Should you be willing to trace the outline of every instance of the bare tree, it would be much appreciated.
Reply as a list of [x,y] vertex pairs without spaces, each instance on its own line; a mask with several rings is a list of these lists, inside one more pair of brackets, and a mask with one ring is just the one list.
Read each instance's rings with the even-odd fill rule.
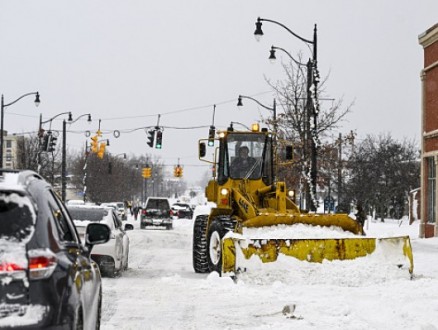
[[[311,142],[315,143],[317,162],[328,157],[323,155],[325,150],[332,152],[330,148],[322,148],[324,138],[328,138],[335,128],[336,129],[351,110],[353,104],[344,107],[342,98],[338,100],[326,98],[325,86],[328,80],[328,76],[318,83],[319,110],[316,119],[316,128],[311,119],[313,115],[309,106],[309,102],[313,102],[311,90],[311,83],[308,79],[306,71],[303,66],[293,61],[283,65],[286,78],[275,82],[266,79],[276,95],[279,104],[283,111],[277,115],[277,128],[279,140],[286,140],[295,145],[295,155],[297,160],[294,169],[279,167],[279,173],[284,176],[287,184],[301,191],[305,190],[307,203],[309,204],[310,192]],[[316,178],[316,182],[324,183],[320,178]],[[267,123],[273,126],[272,120],[266,120]],[[302,62],[300,54],[297,62]],[[313,196],[314,203],[317,196]]]
[[420,172],[419,151],[417,144],[413,141],[404,140],[400,142],[393,139],[390,134],[382,134],[377,137],[370,135],[357,146],[349,162],[350,166],[350,173],[346,188],[351,199],[362,203],[367,211],[375,210],[382,220],[387,216],[396,218],[400,218],[404,214],[406,210],[408,192],[413,189],[419,186],[420,182],[419,177]]

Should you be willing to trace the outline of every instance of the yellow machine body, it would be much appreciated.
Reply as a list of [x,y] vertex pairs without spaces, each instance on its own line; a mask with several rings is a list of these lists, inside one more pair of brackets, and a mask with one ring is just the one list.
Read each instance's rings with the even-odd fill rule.
[[[232,231],[233,235],[224,235],[221,239],[220,274],[228,273],[235,274],[240,270],[238,263],[241,258],[248,259],[257,257],[264,263],[276,261],[279,255],[289,256],[308,262],[321,262],[325,260],[349,260],[373,254],[378,246],[389,251],[397,256],[396,265],[401,258],[407,263],[410,273],[414,272],[412,250],[409,237],[369,238],[364,236],[363,230],[360,224],[346,214],[333,214],[303,213],[288,195],[285,182],[275,180],[274,169],[270,178],[262,168],[259,177],[250,178],[251,173],[242,178],[233,177],[229,168],[232,161],[230,155],[230,148],[227,144],[227,134],[239,135],[239,132],[229,132],[220,140],[219,155],[219,160],[214,162],[218,168],[219,177],[209,182],[205,190],[207,200],[215,203],[216,207],[211,209],[205,224],[198,227],[201,231],[205,231],[202,238],[198,232],[194,246],[199,246],[198,250],[194,252],[195,271],[202,272],[215,270],[219,268],[212,267],[210,243],[207,241],[213,236],[211,227],[216,228],[218,222],[227,222],[227,232]],[[245,237],[243,233],[245,228],[255,228],[297,224],[303,224],[311,226],[332,227],[339,227],[352,237],[330,238],[320,238],[312,237],[300,238],[286,237],[279,239],[263,239],[256,237]],[[271,143],[271,154],[266,156],[268,148],[264,147],[264,152],[260,162],[265,162],[265,157],[269,159],[275,159],[275,143]],[[245,132],[248,140],[252,139],[251,134],[262,134]],[[239,143],[243,141],[243,137],[232,137]],[[210,264],[209,268],[204,268],[207,258]],[[271,138],[266,132],[266,139]]]

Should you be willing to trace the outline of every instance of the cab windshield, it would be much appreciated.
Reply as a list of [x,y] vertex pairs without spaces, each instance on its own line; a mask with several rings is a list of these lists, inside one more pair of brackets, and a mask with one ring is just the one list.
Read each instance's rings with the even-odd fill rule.
[[265,147],[266,135],[264,134],[253,134],[236,133],[234,134],[228,134],[227,141],[226,159],[229,165],[228,167],[229,171],[226,175],[234,179],[259,179],[262,175],[262,171],[263,155]]

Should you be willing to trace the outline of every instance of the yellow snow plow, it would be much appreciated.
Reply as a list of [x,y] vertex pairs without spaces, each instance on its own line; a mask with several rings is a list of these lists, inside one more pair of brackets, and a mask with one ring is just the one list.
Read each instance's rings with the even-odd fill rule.
[[[361,225],[346,214],[327,214],[301,213],[298,207],[288,196],[285,182],[276,180],[275,171],[275,143],[273,135],[268,130],[244,132],[229,130],[219,133],[219,146],[215,151],[215,159],[211,161],[216,171],[216,177],[210,180],[206,188],[206,198],[217,205],[208,214],[197,216],[194,222],[193,233],[193,265],[195,272],[202,273],[216,271],[220,274],[236,274],[245,268],[242,264],[254,257],[264,263],[275,262],[281,256],[291,257],[308,262],[322,262],[326,260],[349,260],[379,254],[386,260],[396,266],[407,266],[411,275],[413,271],[413,257],[409,237],[373,238],[365,237]],[[265,228],[275,228],[282,225],[286,229],[280,237],[266,236]],[[330,231],[333,227],[343,233],[338,236],[320,236],[321,228]],[[206,155],[206,143],[201,140],[199,144],[199,154],[201,161]],[[297,226],[307,226],[307,236],[297,232]],[[210,146],[211,137],[208,141]]]
[[324,260],[351,260],[360,257],[364,257],[373,253],[380,247],[384,257],[388,261],[399,267],[404,266],[408,268],[410,274],[412,275],[413,271],[413,256],[409,236],[401,237],[379,238],[367,238],[363,237],[357,238],[327,239],[249,239],[234,237],[225,237],[222,242],[222,274],[237,274],[243,267],[239,265],[239,261],[248,260],[252,257],[257,257],[264,263],[275,262],[280,254],[298,259],[304,261],[321,263]]

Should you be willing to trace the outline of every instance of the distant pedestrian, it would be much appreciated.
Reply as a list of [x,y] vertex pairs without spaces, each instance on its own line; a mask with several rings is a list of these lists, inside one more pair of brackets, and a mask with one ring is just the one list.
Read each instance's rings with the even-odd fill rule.
[[139,211],[139,207],[137,206],[136,205],[133,209],[133,211],[134,219],[137,220],[138,213]]
[[361,201],[358,201],[357,204],[356,209],[357,207],[357,213],[355,214],[357,222],[361,225],[362,231],[364,235],[363,227],[364,229],[364,225],[366,218],[366,213],[363,207],[363,205]]

